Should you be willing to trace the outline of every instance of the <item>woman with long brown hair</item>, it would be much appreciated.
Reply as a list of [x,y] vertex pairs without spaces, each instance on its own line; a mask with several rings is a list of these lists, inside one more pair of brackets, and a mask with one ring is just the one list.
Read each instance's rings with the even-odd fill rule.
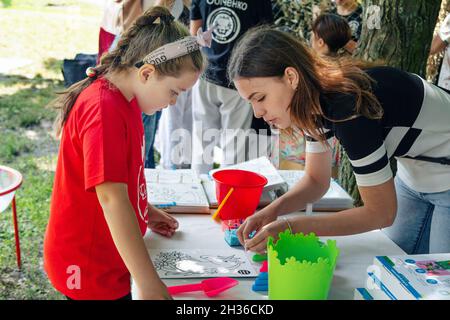
[[[419,76],[388,67],[365,68],[362,63],[349,60],[329,59],[315,55],[303,43],[287,33],[266,28],[258,28],[248,32],[234,49],[228,68],[229,78],[233,81],[241,96],[251,103],[255,114],[277,128],[294,132],[300,131],[307,136],[305,177],[287,193],[245,221],[238,231],[239,240],[249,250],[260,252],[265,250],[267,237],[274,236],[289,227],[294,232],[313,232],[321,236],[334,236],[354,234],[382,228],[406,253],[450,252],[450,111],[450,93],[428,83]],[[294,218],[277,220],[278,216],[299,210],[321,198],[329,188],[331,155],[329,142],[333,137],[337,138],[349,156],[364,206],[325,215],[299,216]],[[398,171],[394,181],[388,160],[393,157],[398,158]],[[249,239],[251,231],[258,231],[253,238]]]

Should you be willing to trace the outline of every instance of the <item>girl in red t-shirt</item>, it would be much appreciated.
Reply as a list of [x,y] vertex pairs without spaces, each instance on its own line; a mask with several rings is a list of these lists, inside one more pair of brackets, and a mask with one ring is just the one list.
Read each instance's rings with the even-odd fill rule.
[[88,71],[88,78],[74,85],[54,102],[61,112],[57,124],[57,132],[62,135],[51,203],[50,218],[46,233],[44,248],[44,265],[49,278],[56,289],[71,299],[111,299],[130,298],[130,274],[134,279],[140,299],[159,299],[170,298],[167,289],[157,274],[144,244],[143,237],[148,227],[153,231],[168,237],[172,236],[178,226],[176,219],[148,204],[143,162],[144,150],[144,135],[141,113],[152,114],[166,106],[175,104],[178,94],[192,87],[197,80],[203,67],[203,59],[198,46],[208,44],[207,33],[191,38],[187,29],[173,19],[168,10],[161,7],[153,7],[137,20],[133,26],[123,35],[116,49],[102,57],[100,65]]

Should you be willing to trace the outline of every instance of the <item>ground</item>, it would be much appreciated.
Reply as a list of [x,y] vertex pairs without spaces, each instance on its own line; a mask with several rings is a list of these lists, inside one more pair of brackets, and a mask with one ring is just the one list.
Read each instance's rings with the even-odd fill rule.
[[20,272],[16,264],[14,237],[11,210],[0,213],[0,299],[59,299],[64,298],[50,285],[42,267],[42,249],[44,234],[48,219],[50,198],[58,149],[58,141],[53,137],[52,126],[56,111],[46,107],[59,91],[63,90],[61,67],[63,58],[73,58],[76,53],[97,53],[98,30],[102,12],[102,0],[77,1],[65,0],[0,0],[0,164],[15,168],[23,174],[24,183],[17,193],[17,201],[23,265]]

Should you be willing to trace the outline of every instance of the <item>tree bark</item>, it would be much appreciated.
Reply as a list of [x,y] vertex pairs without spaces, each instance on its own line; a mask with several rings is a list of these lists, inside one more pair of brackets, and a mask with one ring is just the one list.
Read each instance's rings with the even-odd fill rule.
[[[418,74],[422,77],[426,77],[426,66],[434,30],[442,0],[363,0],[364,13],[362,34],[358,48],[355,53],[355,57],[372,62],[379,62],[410,72]],[[342,154],[342,161],[339,173],[339,182],[352,196],[357,206],[362,204],[350,163],[346,155]]]

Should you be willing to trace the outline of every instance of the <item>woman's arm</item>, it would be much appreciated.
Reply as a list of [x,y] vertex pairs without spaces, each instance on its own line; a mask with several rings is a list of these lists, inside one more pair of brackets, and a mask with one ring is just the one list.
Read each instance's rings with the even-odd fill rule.
[[311,153],[307,152],[305,155],[305,175],[296,185],[281,197],[275,200],[271,205],[278,216],[284,214],[304,209],[308,203],[312,203],[318,200],[328,191],[331,177],[331,162],[332,154],[330,150],[322,153]]
[[379,185],[368,187],[359,187],[364,206],[350,209],[335,213],[329,213],[321,215],[303,216],[292,217],[288,219],[289,223],[284,220],[278,220],[268,224],[250,240],[245,241],[245,248],[248,250],[261,253],[265,251],[268,237],[271,236],[277,239],[279,233],[291,227],[294,234],[301,232],[305,234],[312,232],[319,236],[340,236],[361,233],[390,226],[395,220],[397,205],[395,189],[393,179]]
[[313,232],[321,236],[335,236],[355,234],[383,228],[390,226],[394,222],[397,209],[397,202],[395,189],[392,179],[380,185],[368,187],[358,187],[365,206],[345,210],[340,212],[306,217],[296,217],[289,220],[294,232],[302,232],[306,233]]
[[312,203],[318,200],[325,194],[329,187],[331,172],[331,150],[319,153],[306,153],[306,160],[305,175],[292,189],[269,205],[248,218],[245,221],[238,229],[237,234],[240,242],[244,245],[253,231],[259,231],[265,228],[269,225],[281,215],[300,210],[305,208],[308,203]]
[[168,299],[170,296],[167,289],[158,276],[153,265],[144,243],[138,224],[134,210],[130,202],[126,184],[106,182],[100,185],[96,186],[96,193],[103,210],[105,218],[111,233],[114,242],[127,268],[130,272],[136,284],[139,291],[139,297],[142,299]]

